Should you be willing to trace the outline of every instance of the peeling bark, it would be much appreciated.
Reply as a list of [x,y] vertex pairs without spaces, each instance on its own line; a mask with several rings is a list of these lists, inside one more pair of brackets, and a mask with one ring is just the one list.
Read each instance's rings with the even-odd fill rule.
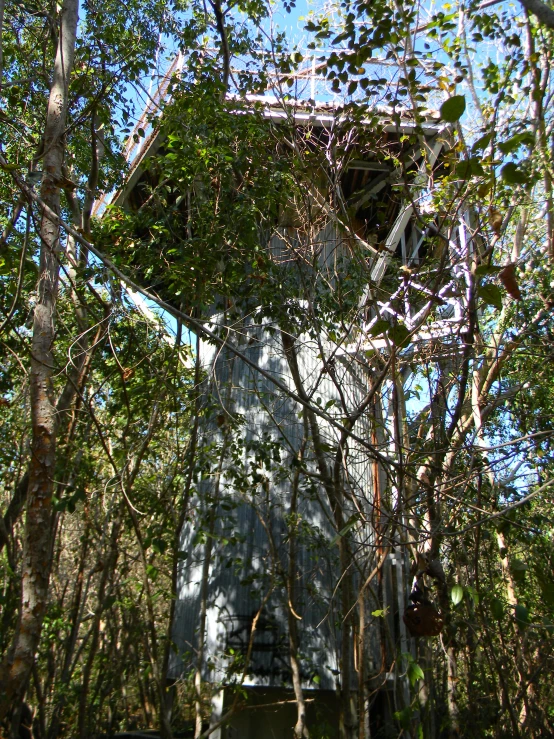
[[[52,496],[54,489],[56,454],[56,412],[53,381],[54,365],[53,348],[55,337],[55,313],[58,285],[59,226],[43,215],[40,230],[41,245],[37,303],[34,313],[30,376],[32,441],[27,498],[27,510],[21,573],[21,604],[18,624],[11,649],[0,669],[0,721],[4,719],[10,710],[17,710],[23,700],[40,638],[43,618],[46,610],[52,555],[51,537],[52,525]],[[60,209],[60,186],[65,146],[64,140],[67,112],[69,78],[73,65],[78,19],[78,0],[65,0],[61,13],[60,30],[47,111],[45,130],[44,176],[40,196],[45,205],[58,215]]]

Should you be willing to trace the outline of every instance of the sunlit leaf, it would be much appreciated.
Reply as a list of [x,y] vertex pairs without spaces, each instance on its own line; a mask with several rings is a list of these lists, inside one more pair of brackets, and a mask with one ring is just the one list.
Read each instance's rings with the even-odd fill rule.
[[513,136],[507,140],[498,144],[498,147],[501,152],[505,154],[509,154],[517,150],[523,145],[532,145],[534,141],[533,133],[529,132],[524,132]]
[[459,120],[465,111],[466,106],[465,95],[454,95],[447,100],[441,105],[440,112],[441,119],[447,122],[455,122]]
[[398,324],[389,328],[389,336],[392,341],[399,347],[406,346],[409,342],[409,337],[410,331],[404,324]]
[[464,590],[462,586],[457,584],[452,587],[451,594],[451,599],[454,605],[459,604],[463,598]]
[[383,334],[390,328],[390,324],[386,320],[380,319],[373,324],[369,330],[369,334],[372,336],[378,336]]
[[413,687],[418,680],[424,680],[424,673],[421,667],[414,661],[410,661],[407,670],[407,675],[411,685]]
[[519,168],[514,162],[510,162],[502,167],[501,172],[502,179],[508,184],[514,185],[517,184],[527,184],[527,178],[523,172]]
[[387,612],[387,609],[379,609],[374,611],[373,612],[372,610],[371,615],[376,618],[381,618],[385,616]]
[[473,176],[480,177],[486,176],[479,159],[473,156],[472,158],[458,162],[454,170],[454,175],[460,179],[468,179]]
[[499,287],[491,283],[486,283],[488,284],[481,285],[478,290],[478,294],[486,304],[490,305],[499,310],[502,308],[502,294]]

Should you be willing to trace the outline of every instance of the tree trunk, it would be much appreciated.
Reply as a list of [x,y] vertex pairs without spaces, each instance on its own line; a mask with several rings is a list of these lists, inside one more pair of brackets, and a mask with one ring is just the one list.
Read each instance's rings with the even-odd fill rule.
[[202,733],[202,727],[204,708],[204,704],[202,692],[202,676],[205,655],[209,586],[214,536],[217,517],[217,506],[219,501],[220,485],[224,462],[228,449],[228,434],[226,433],[223,438],[222,448],[215,478],[212,508],[209,514],[208,525],[208,535],[205,543],[200,596],[200,610],[198,636],[197,663],[194,678],[195,706],[195,724],[194,739],[199,739]]
[[[41,246],[37,304],[34,313],[30,383],[32,427],[32,443],[22,566],[21,609],[12,647],[0,670],[0,720],[4,719],[10,708],[19,706],[23,699],[39,642],[47,602],[52,550],[51,542],[52,500],[54,485],[56,454],[56,416],[53,381],[54,366],[53,347],[55,336],[54,320],[58,285],[58,272],[59,228],[43,215],[40,228]],[[60,186],[65,145],[64,134],[66,124],[69,78],[73,65],[78,19],[78,0],[64,0],[61,16],[59,38],[48,105],[45,132],[44,176],[40,197],[49,208],[58,214],[60,207]]]
[[289,561],[287,582],[288,596],[288,618],[290,659],[293,687],[296,699],[297,713],[297,719],[294,729],[294,739],[309,739],[310,735],[307,725],[306,714],[306,704],[302,686],[301,669],[299,653],[298,615],[295,610],[296,604],[297,559],[296,554],[297,526],[297,507],[300,476],[300,465],[304,457],[308,430],[306,420],[304,417],[304,437],[298,455],[299,464],[296,468],[293,481],[289,518],[291,522],[289,530]]

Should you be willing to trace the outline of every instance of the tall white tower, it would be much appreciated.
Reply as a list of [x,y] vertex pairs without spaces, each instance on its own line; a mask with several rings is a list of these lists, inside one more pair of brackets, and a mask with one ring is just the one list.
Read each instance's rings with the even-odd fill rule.
[[[296,142],[319,141],[320,164],[305,176],[305,201],[294,203],[263,243],[277,268],[299,284],[296,297],[284,293],[282,306],[253,300],[240,314],[224,300],[204,317],[222,342],[201,341],[203,417],[195,473],[196,483],[182,534],[181,559],[173,635],[175,651],[170,670],[172,678],[192,677],[211,687],[213,737],[252,739],[290,736],[304,714],[306,725],[326,736],[346,735],[355,714],[363,715],[368,732],[380,730],[409,700],[405,679],[400,678],[401,655],[411,650],[402,617],[411,582],[400,496],[393,483],[398,437],[391,426],[393,389],[382,381],[409,334],[415,343],[457,332],[459,307],[446,279],[432,288],[417,282],[417,267],[434,250],[437,236],[449,254],[466,249],[463,222],[443,236],[426,200],[428,183],[448,146],[448,130],[433,117],[416,124],[408,114],[399,120],[383,109],[359,148],[354,125],[330,105],[282,106],[266,99],[264,115],[293,150]],[[367,279],[351,325],[333,328],[317,300],[323,290],[344,291],[346,300],[353,272]],[[351,151],[343,146],[344,164],[333,162],[332,136],[343,129],[353,130]],[[141,158],[118,202],[140,203]],[[388,274],[396,279],[396,289],[382,289]],[[156,155],[156,139],[152,139],[144,156]],[[438,301],[442,307],[427,321]]]

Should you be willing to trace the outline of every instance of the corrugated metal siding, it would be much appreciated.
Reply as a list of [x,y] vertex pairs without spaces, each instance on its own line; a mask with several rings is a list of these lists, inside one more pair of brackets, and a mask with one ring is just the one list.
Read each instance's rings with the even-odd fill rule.
[[[174,639],[177,649],[169,671],[174,677],[189,671],[196,661],[202,573],[207,544],[197,539],[217,511],[211,541],[204,678],[216,682],[232,683],[243,671],[239,660],[233,669],[233,659],[245,652],[253,619],[268,591],[272,591],[257,627],[247,685],[281,686],[290,682],[287,612],[288,593],[279,575],[271,580],[276,558],[285,572],[289,566],[286,517],[290,509],[294,459],[304,437],[300,406],[228,351],[203,344],[201,354],[207,373],[207,394],[224,407],[207,416],[203,431],[204,443],[213,443],[213,459],[196,487],[191,516],[182,533],[182,550],[188,554],[180,569]],[[337,593],[339,565],[331,510],[318,474],[312,448],[308,448],[307,474],[301,474],[297,513],[302,522],[298,539],[295,611],[302,617],[298,623],[301,665],[306,686],[316,687],[312,679],[317,674],[319,688],[333,689],[339,671],[340,645],[340,598]],[[279,334],[265,319],[257,326],[252,316],[240,322],[243,352],[255,363],[295,390]],[[321,398],[322,405],[340,399],[338,389],[324,369],[317,343],[306,336],[297,341],[299,367],[308,395]],[[351,444],[348,459],[348,485],[371,520],[372,463],[364,451]],[[349,405],[354,409],[368,390],[368,379],[363,369],[347,357],[335,358],[334,374]],[[279,443],[282,461],[271,470],[259,469],[264,483],[242,488],[235,476],[237,466],[251,473],[256,457],[256,446],[270,441]],[[219,489],[215,500],[217,453],[225,445],[237,450],[233,438],[225,440],[227,414],[243,420],[236,435],[244,444],[235,460],[231,452],[223,459]],[[323,260],[333,270],[340,253],[334,228],[324,229]],[[368,555],[368,571],[373,562],[372,533],[367,527],[349,534]],[[340,432],[323,420],[320,427],[331,461]],[[380,664],[382,636],[374,621],[367,634],[376,665]],[[367,416],[355,426],[355,433],[370,440],[370,423]],[[274,254],[286,258],[286,243],[277,237],[270,242]],[[385,598],[394,608],[392,583],[385,582]],[[343,514],[345,521],[356,510],[347,502]]]

